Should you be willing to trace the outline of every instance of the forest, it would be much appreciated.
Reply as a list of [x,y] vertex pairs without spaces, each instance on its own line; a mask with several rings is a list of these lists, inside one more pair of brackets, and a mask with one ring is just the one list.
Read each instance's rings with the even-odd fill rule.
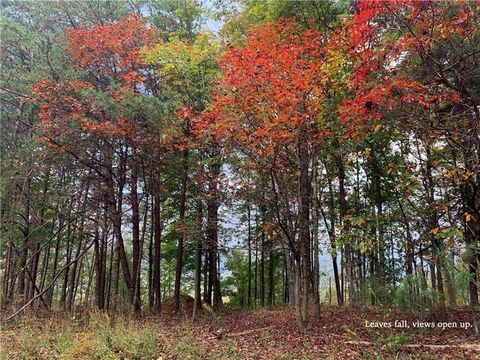
[[67,0],[45,1],[1,0],[0,106],[1,122],[1,242],[0,255],[1,359],[473,359],[480,354],[480,2],[475,0],[116,0]]

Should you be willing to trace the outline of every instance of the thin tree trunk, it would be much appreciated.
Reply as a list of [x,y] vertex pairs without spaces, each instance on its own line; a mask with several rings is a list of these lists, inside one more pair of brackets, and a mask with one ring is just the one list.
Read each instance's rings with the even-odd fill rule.
[[267,302],[267,306],[271,309],[273,305],[274,287],[274,260],[273,243],[271,239],[268,242],[269,265],[268,266],[268,281]]
[[[329,210],[330,226],[324,213],[323,216],[330,240],[332,261],[332,266],[334,274],[335,289],[336,291],[337,304],[342,307],[343,303],[343,298],[342,289],[340,281],[340,276],[338,267],[337,256],[337,249],[335,227],[335,212],[334,197],[332,179],[328,177],[329,200],[328,202],[329,206]],[[321,208],[319,209],[323,212]]]
[[193,312],[194,319],[202,309],[201,294],[201,283],[202,261],[202,255],[203,233],[203,206],[202,202],[199,197],[197,200],[197,233],[196,238],[195,261],[195,298]]
[[248,267],[247,271],[248,281],[248,288],[247,303],[249,308],[251,306],[252,288],[252,263],[251,230],[251,218],[250,203],[247,207],[247,222],[248,220],[247,229],[248,232],[247,236],[248,258]]
[[[349,222],[347,218],[348,212],[348,205],[346,197],[345,182],[345,168],[342,157],[340,155],[336,155],[335,158],[338,173],[339,189],[338,197],[339,203],[339,218],[342,233],[348,232]],[[353,295],[353,279],[352,275],[353,271],[352,255],[352,246],[348,241],[345,245],[344,257],[346,280],[345,280],[348,290],[348,304],[352,305],[354,300]],[[343,296],[346,297],[344,293]]]
[[153,274],[153,283],[154,303],[156,313],[161,313],[161,277],[160,270],[161,248],[161,236],[162,232],[161,215],[161,208],[160,187],[160,183],[159,174],[155,172],[154,195],[154,206],[153,210],[154,214],[154,251]]
[[154,203],[156,197],[152,197],[152,206],[151,217],[150,234],[149,238],[148,257],[148,295],[149,307],[152,311],[154,309],[155,303],[153,280],[153,271],[154,257],[153,253],[154,241],[155,216]]
[[185,220],[186,200],[188,173],[188,150],[184,150],[182,154],[182,166],[181,185],[180,194],[179,217],[179,225],[177,229],[178,233],[178,241],[176,253],[176,267],[174,291],[174,299],[173,308],[174,312],[178,312],[180,309],[181,281],[183,262],[183,253],[186,228]]
[[25,204],[23,217],[25,222],[25,226],[21,230],[23,237],[23,247],[20,259],[20,271],[18,277],[18,287],[17,292],[21,299],[19,306],[26,302],[26,290],[25,292],[26,284],[26,267],[30,242],[30,204],[31,182],[31,176],[27,176],[23,185],[22,190],[22,194],[25,199]]
[[301,284],[296,285],[300,290],[297,300],[301,309],[299,321],[300,328],[303,332],[308,319],[308,304],[310,265],[309,253],[310,233],[309,215],[310,203],[310,182],[308,170],[309,164],[309,158],[308,143],[306,137],[306,131],[305,126],[303,123],[299,130],[298,148],[299,172],[298,201],[299,244],[299,253],[298,266],[297,270],[300,270],[300,274],[297,274],[297,279],[300,278]]
[[260,275],[259,288],[260,304],[263,308],[265,305],[265,232],[264,234],[265,228],[265,210],[263,206],[260,206],[261,216],[262,219],[260,231],[261,244],[260,253],[261,258],[260,261]]
[[315,160],[313,163],[313,172],[312,181],[313,185],[312,202],[312,219],[313,247],[313,285],[314,315],[315,319],[320,319],[320,300],[319,285],[320,279],[319,256],[319,238],[318,233],[319,221],[318,198],[318,185],[317,181],[318,165]]
[[130,302],[131,311],[134,313],[139,313],[140,309],[140,286],[139,281],[141,261],[141,250],[140,227],[140,216],[138,194],[138,168],[136,152],[133,147],[132,152],[131,188],[130,198],[132,207],[132,277],[133,287]]

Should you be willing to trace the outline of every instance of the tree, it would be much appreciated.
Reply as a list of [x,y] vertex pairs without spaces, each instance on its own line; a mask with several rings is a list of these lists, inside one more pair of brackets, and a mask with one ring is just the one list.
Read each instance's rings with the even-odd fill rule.
[[[429,207],[429,221],[427,233],[435,235],[439,226],[438,201],[435,195],[432,170],[435,166],[431,154],[432,146],[443,146],[446,152],[451,151],[463,159],[462,171],[463,179],[455,185],[457,194],[461,195],[463,206],[459,220],[464,223],[464,240],[469,250],[470,292],[470,302],[474,307],[478,302],[478,288],[476,284],[478,257],[472,236],[478,233],[478,208],[473,205],[478,182],[473,175],[471,164],[478,163],[478,153],[474,150],[479,140],[477,128],[478,118],[478,97],[473,95],[478,90],[476,85],[467,80],[477,77],[478,39],[477,4],[444,4],[429,2],[380,2],[376,3],[364,1],[358,4],[358,13],[347,28],[351,45],[348,49],[358,62],[353,74],[352,84],[356,94],[352,100],[346,101],[342,110],[344,120],[356,127],[387,120],[386,113],[395,111],[396,117],[389,121],[390,125],[401,127],[406,133],[414,131],[424,144],[426,160],[424,176]],[[437,281],[442,317],[445,317],[442,273],[443,243],[437,236],[431,236],[435,266],[438,277]],[[468,134],[464,141],[458,141],[460,134]],[[459,165],[452,165],[456,173]],[[466,190],[469,194],[468,200],[464,197]]]
[[[321,49],[322,38],[320,33],[314,30],[303,30],[292,22],[281,22],[277,25],[271,24],[262,25],[250,33],[244,46],[230,48],[220,62],[225,73],[220,85],[214,108],[218,117],[215,126],[218,138],[226,138],[238,145],[242,149],[250,147],[257,156],[271,156],[274,160],[271,169],[283,160],[281,156],[287,156],[294,166],[297,188],[298,220],[298,239],[283,227],[287,240],[287,244],[294,255],[296,278],[296,298],[299,326],[304,328],[307,317],[310,269],[310,226],[309,215],[311,190],[309,167],[313,142],[323,135],[319,128],[322,103],[321,80],[316,76],[322,64]],[[283,170],[292,171],[284,166]]]
[[[167,43],[159,44],[147,50],[145,55],[148,63],[155,65],[157,79],[164,83],[163,96],[169,95],[175,99],[176,113],[176,122],[172,123],[170,129],[172,136],[172,145],[181,155],[179,203],[178,236],[174,300],[174,311],[178,312],[180,308],[180,299],[183,264],[183,253],[185,238],[187,231],[186,215],[187,195],[187,184],[189,180],[189,173],[191,153],[195,148],[197,124],[200,120],[200,115],[205,109],[209,100],[211,83],[217,75],[217,59],[219,51],[218,47],[212,44],[207,36],[200,35],[190,42],[175,37]],[[196,155],[197,159],[201,158],[207,153],[207,149],[199,149]],[[200,276],[201,263],[197,263],[196,274]],[[197,184],[198,190],[202,193],[203,183]],[[196,234],[197,239],[201,239],[201,232]],[[202,136],[198,126],[199,132],[198,136]],[[196,247],[202,247],[199,242]],[[205,165],[200,164],[200,169]],[[198,287],[200,282],[196,281]]]
[[[143,65],[139,58],[139,50],[150,43],[152,38],[152,31],[144,28],[140,17],[133,16],[117,23],[106,25],[98,25],[91,29],[84,28],[68,29],[69,42],[67,47],[71,57],[78,69],[82,71],[83,78],[65,83],[53,83],[41,80],[35,85],[33,93],[42,102],[39,113],[40,126],[45,143],[49,146],[71,155],[82,164],[93,170],[103,184],[105,207],[113,226],[116,243],[116,262],[120,263],[128,291],[129,303],[135,312],[140,310],[140,301],[138,277],[141,251],[140,246],[138,195],[138,160],[137,153],[142,146],[148,145],[144,140],[134,135],[140,133],[142,114],[134,111],[130,114],[125,106],[139,95],[139,87],[143,79],[140,71]],[[131,203],[133,211],[133,255],[131,268],[127,259],[122,231],[122,214],[123,190],[126,184],[126,171],[127,163],[132,166],[131,183]],[[115,157],[118,153],[118,167],[114,170]],[[112,288],[115,294],[118,283]],[[132,115],[131,119],[125,119],[128,115]]]

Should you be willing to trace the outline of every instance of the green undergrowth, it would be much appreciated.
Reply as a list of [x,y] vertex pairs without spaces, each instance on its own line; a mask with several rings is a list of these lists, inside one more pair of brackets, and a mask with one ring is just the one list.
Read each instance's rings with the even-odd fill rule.
[[144,359],[158,359],[157,349],[158,343],[157,331],[154,327],[144,325],[140,322],[134,322],[118,318],[114,323],[108,315],[101,313],[95,313],[89,319],[85,325],[79,325],[73,321],[67,319],[35,320],[24,320],[10,330],[3,331],[1,359],[62,359],[66,360],[123,359],[137,360]]
[[23,319],[16,324],[2,330],[0,340],[2,347],[0,354],[0,360],[20,359],[25,360],[41,359],[84,360],[112,360],[123,359],[128,360],[173,359],[195,359],[234,360],[239,358],[234,345],[226,338],[218,342],[218,347],[213,348],[201,343],[195,335],[195,326],[191,320],[186,320],[170,329],[157,321],[144,321],[118,317],[113,319],[105,313],[96,312],[85,317],[80,321],[68,318],[34,319]]

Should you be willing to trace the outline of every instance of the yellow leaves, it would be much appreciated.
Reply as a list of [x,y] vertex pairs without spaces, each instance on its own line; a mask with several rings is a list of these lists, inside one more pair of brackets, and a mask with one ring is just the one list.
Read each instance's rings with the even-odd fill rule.
[[170,38],[168,42],[158,43],[152,46],[142,49],[141,54],[144,60],[148,64],[153,64],[157,65],[157,71],[161,76],[166,77],[180,76],[187,77],[191,74],[199,72],[207,73],[210,75],[215,72],[213,64],[216,62],[220,55],[220,49],[215,42],[209,41],[209,37],[204,34],[199,34],[196,38],[193,44],[177,37]]
[[271,237],[276,229],[276,225],[274,223],[270,222],[265,222],[261,228],[261,231],[264,235],[269,236]]
[[351,215],[349,215],[345,217],[344,222],[344,226],[346,226],[350,223],[354,228],[365,228],[370,224],[371,220],[369,217],[357,216],[359,217],[354,217]]
[[444,243],[447,248],[452,247],[454,244],[454,240],[451,238],[447,238]]
[[456,174],[457,176],[458,170],[458,169],[454,167],[449,169],[444,173],[444,177],[449,178],[453,178]]
[[345,64],[347,60],[344,54],[340,51],[336,51],[329,49],[327,53],[327,57],[325,63],[321,66],[321,70],[323,74],[321,82],[323,86],[337,89],[341,89],[347,82],[348,78],[344,69]]
[[469,212],[465,212],[464,214],[466,222],[469,222],[475,219],[473,215],[468,213]]
[[468,172],[467,170],[463,176],[464,180],[468,180],[473,174],[474,173],[470,170],[468,170]]
[[385,172],[389,175],[393,172],[394,168],[394,166],[392,162],[389,162],[387,166],[387,171]]
[[457,181],[469,181],[469,180],[474,174],[475,173],[471,170],[463,171],[463,169],[459,169],[456,167],[451,167],[444,172],[443,175],[445,178],[450,179]]
[[436,235],[439,231],[440,230],[437,226],[436,228],[434,228],[430,230],[430,234]]
[[367,219],[363,218],[361,218],[357,221],[356,225],[358,226],[362,226],[362,227],[368,223]]
[[372,149],[369,147],[368,147],[364,149],[363,153],[366,157],[370,156]]
[[368,248],[368,244],[364,241],[362,241],[358,243],[358,247],[360,251],[362,254],[366,252],[367,252]]
[[381,124],[377,124],[374,128],[374,133],[376,133],[381,130],[383,126]]

